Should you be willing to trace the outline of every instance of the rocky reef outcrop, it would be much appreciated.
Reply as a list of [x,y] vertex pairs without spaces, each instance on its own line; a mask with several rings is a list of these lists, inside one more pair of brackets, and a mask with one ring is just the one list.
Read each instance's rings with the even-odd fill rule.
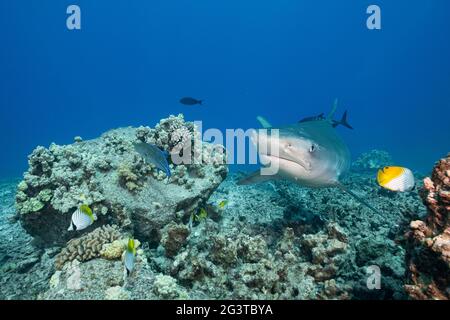
[[[78,136],[74,144],[63,146],[52,144],[49,148],[37,147],[29,157],[29,167],[18,187],[16,198],[16,205],[19,219],[27,232],[47,245],[54,244],[63,244],[72,237],[79,237],[81,232],[67,232],[72,212],[81,204],[88,204],[98,216],[98,220],[81,234],[89,232],[102,225],[112,224],[142,240],[158,245],[163,228],[171,222],[186,222],[209,197],[226,176],[228,170],[224,160],[223,148],[216,148],[211,144],[202,142],[194,123],[184,121],[183,115],[162,119],[155,127],[123,128],[109,131],[96,139],[84,141]],[[163,172],[157,170],[150,164],[145,163],[142,157],[133,148],[134,142],[145,142],[154,144],[173,155],[182,156],[190,153],[192,163],[175,165],[169,161],[172,173],[168,179]]]
[[434,167],[431,177],[425,178],[423,188],[419,191],[424,203],[428,209],[428,213],[425,220],[416,220],[411,222],[409,231],[406,236],[408,241],[407,259],[408,271],[408,283],[405,288],[411,298],[416,299],[435,299],[446,300],[450,299],[450,221],[449,217],[450,209],[450,154],[445,158],[440,160]]

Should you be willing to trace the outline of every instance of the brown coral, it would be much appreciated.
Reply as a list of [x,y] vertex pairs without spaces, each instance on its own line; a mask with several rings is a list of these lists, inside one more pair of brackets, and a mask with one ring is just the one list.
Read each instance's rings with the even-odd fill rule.
[[446,300],[450,298],[450,293],[448,289],[450,286],[450,223],[449,219],[450,203],[450,153],[447,157],[439,161],[435,166],[431,178],[424,179],[424,186],[420,193],[422,199],[428,210],[428,214],[425,221],[413,221],[410,225],[410,230],[406,235],[408,242],[407,252],[408,276],[408,284],[404,287],[412,299],[435,299]]
[[75,260],[82,261],[86,261],[100,256],[103,245],[107,244],[119,239],[121,235],[116,226],[107,225],[98,228],[91,232],[79,238],[73,239],[68,242],[66,246],[55,258],[55,265],[57,269],[62,269],[62,268],[66,262]]

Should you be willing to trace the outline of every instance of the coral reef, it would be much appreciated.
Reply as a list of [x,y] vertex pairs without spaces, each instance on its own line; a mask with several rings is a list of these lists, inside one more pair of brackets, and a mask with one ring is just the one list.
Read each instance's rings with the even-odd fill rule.
[[57,269],[62,269],[65,263],[77,260],[81,262],[89,260],[98,257],[102,254],[107,256],[111,256],[110,250],[105,252],[103,245],[110,244],[119,239],[121,235],[117,227],[106,225],[101,227],[100,227],[91,232],[86,234],[79,238],[71,239],[58,255],[56,256],[55,263]]
[[412,221],[410,225],[410,230],[406,235],[408,242],[407,251],[408,279],[408,283],[405,288],[411,298],[416,299],[435,299],[446,300],[450,299],[450,222],[449,218],[450,206],[450,154],[445,158],[440,160],[435,166],[432,173],[431,178],[426,178],[420,193],[424,203],[428,209],[428,214],[425,221],[419,220]]
[[377,149],[361,154],[353,164],[352,162],[352,169],[356,171],[374,171],[386,166],[392,165],[393,161],[389,153],[385,151],[381,150],[375,150]]
[[[387,193],[377,185],[372,171],[366,169],[351,173],[342,181],[345,185],[374,206],[381,214],[377,215],[337,188],[305,189],[284,180],[250,186],[237,186],[241,173],[232,173],[222,182],[227,169],[215,161],[224,154],[207,144],[196,150],[210,155],[211,164],[171,164],[173,176],[169,179],[146,164],[132,151],[131,144],[137,140],[156,143],[167,151],[177,147],[170,140],[183,141],[195,135],[196,128],[178,116],[162,120],[155,128],[144,127],[113,130],[98,139],[78,142],[70,146],[38,149],[30,158],[31,167],[23,182],[16,181],[3,189],[0,185],[0,218],[6,222],[0,225],[0,250],[2,298],[52,299],[294,299],[406,299],[405,282],[408,267],[408,286],[420,299],[431,295],[423,285],[436,271],[425,264],[427,258],[444,261],[446,256],[448,197],[448,160],[441,161],[421,193],[425,203],[430,209],[426,220],[427,209],[417,193]],[[66,233],[73,204],[88,203],[100,217],[92,227],[79,232]],[[139,245],[133,272],[126,278],[121,257],[129,235],[133,236]],[[68,175],[84,174],[87,167],[93,167],[93,175],[86,181],[86,174],[73,184],[53,181],[54,174],[66,170]],[[367,269],[373,265],[380,269],[381,289],[369,289]],[[97,237],[109,225],[114,225],[114,236]],[[441,278],[434,278],[435,293],[444,294]],[[44,207],[35,212],[27,211],[37,199]],[[204,208],[207,214],[194,221],[190,218]],[[92,198],[91,190],[97,190],[99,202]],[[14,193],[19,213],[14,216]],[[411,230],[406,244],[403,236],[407,230]],[[127,188],[127,182],[135,183],[137,187]],[[67,194],[59,193],[64,184]],[[32,239],[21,226],[36,237]],[[120,168],[126,168],[123,175],[119,175]],[[10,247],[12,238],[18,246]],[[46,161],[39,165],[36,157]],[[66,166],[71,160],[75,166]],[[45,238],[44,231],[51,234]],[[436,294],[432,298],[443,298]],[[77,154],[83,159],[80,163]]]
[[[185,121],[182,115],[162,119],[155,127],[123,128],[109,131],[97,139],[86,141],[80,140],[72,145],[60,146],[53,144],[48,148],[37,147],[29,157],[29,168],[19,186],[16,196],[16,205],[22,225],[32,236],[40,238],[44,243],[61,245],[75,235],[67,231],[71,213],[81,204],[90,205],[99,218],[93,226],[82,232],[90,232],[94,228],[107,223],[113,223],[124,229],[131,230],[140,238],[158,244],[161,237],[160,231],[169,223],[173,221],[179,222],[198,210],[199,206],[207,200],[211,194],[227,175],[224,152],[218,152],[214,146],[202,142],[193,123]],[[173,175],[168,181],[163,172],[156,170],[152,164],[146,164],[133,147],[135,141],[143,141],[156,144],[173,155],[191,152],[195,161],[191,164],[182,164],[170,163]],[[179,149],[179,145],[191,142],[194,148]]]

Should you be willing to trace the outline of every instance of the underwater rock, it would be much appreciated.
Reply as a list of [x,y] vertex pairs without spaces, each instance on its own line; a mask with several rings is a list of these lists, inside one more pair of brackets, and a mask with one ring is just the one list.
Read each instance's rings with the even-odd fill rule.
[[48,280],[54,271],[54,256],[58,252],[58,248],[48,248],[44,250],[35,246],[33,239],[23,229],[15,218],[14,195],[17,191],[18,180],[0,180],[0,289],[0,300],[23,300],[36,299],[39,293],[48,288]]
[[450,299],[450,221],[449,217],[450,207],[450,154],[445,158],[436,163],[432,173],[431,178],[426,178],[420,193],[424,203],[428,209],[428,214],[425,221],[420,220],[412,221],[410,225],[410,230],[406,235],[408,242],[407,250],[408,282],[405,288],[411,298],[416,299],[433,299],[446,300]]
[[382,150],[378,150],[374,149],[359,156],[356,161],[352,163],[352,169],[356,171],[375,171],[386,166],[392,165],[393,161],[392,158],[388,152]]
[[160,274],[156,276],[153,286],[153,290],[157,297],[161,299],[188,299],[189,297],[188,293],[177,284],[176,280],[170,276]]
[[49,289],[39,295],[39,299],[46,300],[99,300],[111,298],[110,287],[123,286],[123,267],[122,262],[99,259],[95,259],[83,263],[77,260],[65,264],[61,271],[56,271],[52,276],[49,282]]
[[175,255],[186,242],[187,238],[189,234],[189,229],[186,225],[182,224],[177,224],[172,222],[166,226],[162,233],[161,243],[165,250],[166,255],[170,257]]
[[[104,224],[117,224],[119,228],[131,231],[137,238],[157,245],[161,238],[161,230],[172,221],[180,222],[191,216],[209,197],[226,176],[228,170],[224,160],[225,155],[208,143],[202,143],[198,132],[193,123],[184,121],[183,115],[162,119],[155,127],[123,128],[112,130],[93,140],[78,140],[75,144],[63,146],[52,144],[49,148],[37,147],[29,157],[29,168],[19,186],[16,196],[16,205],[20,221],[29,234],[40,239],[47,244],[62,244],[72,237],[79,237],[80,233],[67,231],[73,211],[81,204],[88,204],[99,217],[93,225],[81,232],[89,232]],[[169,180],[162,171],[157,171],[152,164],[146,164],[140,155],[134,151],[133,143],[138,141],[155,144],[163,150],[171,152],[183,152],[179,146],[193,141],[192,155],[203,160],[190,164],[177,166],[169,162],[173,173]]]
[[124,289],[120,286],[115,286],[108,288],[105,292],[105,300],[129,300],[130,298],[129,292]]
[[48,289],[40,294],[38,298],[44,300],[115,300],[144,299],[148,300],[161,299],[187,299],[189,296],[184,288],[178,285],[176,279],[169,276],[154,273],[147,263],[146,258],[138,254],[136,260],[135,269],[128,277],[124,277],[123,263],[120,261],[97,258],[84,262],[76,260],[66,263],[63,268],[52,275],[49,281]]

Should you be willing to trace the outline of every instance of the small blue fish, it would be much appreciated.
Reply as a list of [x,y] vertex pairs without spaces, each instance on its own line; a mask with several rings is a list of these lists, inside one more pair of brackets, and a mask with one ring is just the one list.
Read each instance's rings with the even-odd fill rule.
[[308,122],[313,121],[317,121],[324,120],[325,118],[325,117],[324,113],[322,113],[316,116],[312,116],[301,119],[303,120],[298,121],[298,123]]
[[150,163],[155,165],[157,169],[161,170],[161,171],[165,172],[166,176],[169,177],[171,176],[170,168],[167,159],[168,153],[159,149],[156,145],[146,143],[142,142],[132,144],[134,145],[135,151],[141,155],[144,159],[146,163],[150,164]]

